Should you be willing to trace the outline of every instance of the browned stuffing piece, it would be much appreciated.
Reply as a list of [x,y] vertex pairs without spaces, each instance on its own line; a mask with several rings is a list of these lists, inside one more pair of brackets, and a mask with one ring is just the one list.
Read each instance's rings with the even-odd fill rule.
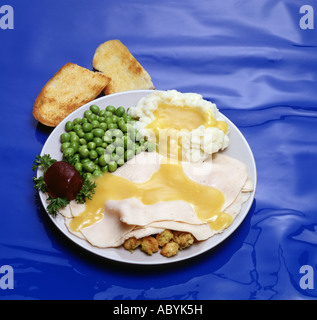
[[141,249],[142,251],[149,255],[153,255],[152,254],[157,252],[159,249],[158,241],[154,237],[150,236],[149,236],[142,238]]
[[132,237],[125,241],[124,246],[124,248],[132,253],[136,249],[141,245],[142,241],[141,239],[137,239],[134,237]]
[[179,245],[179,249],[182,250],[187,248],[191,246],[194,242],[194,238],[192,234],[187,232],[183,232],[175,231],[174,234],[174,241]]
[[163,248],[161,249],[160,254],[165,257],[169,257],[167,258],[174,256],[178,253],[179,247],[179,246],[176,242],[172,241],[168,242],[170,243],[165,244]]
[[158,234],[157,234],[156,238],[160,247],[162,247],[172,240],[174,235],[173,236],[173,232],[169,230],[164,230],[162,233]]

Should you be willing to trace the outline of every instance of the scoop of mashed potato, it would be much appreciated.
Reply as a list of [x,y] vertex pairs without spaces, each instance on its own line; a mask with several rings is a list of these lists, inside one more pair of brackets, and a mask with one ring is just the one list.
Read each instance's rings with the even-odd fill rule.
[[[130,116],[139,120],[136,123],[136,128],[143,135],[149,137],[153,136],[153,132],[147,128],[157,119],[155,114],[161,104],[173,106],[191,108],[199,112],[203,115],[210,115],[217,125],[209,125],[201,124],[196,127],[189,130],[177,130],[178,138],[174,141],[181,141],[182,160],[185,161],[197,162],[202,161],[209,157],[213,154],[228,147],[229,143],[229,139],[228,135],[229,129],[227,124],[221,116],[215,104],[203,99],[201,95],[194,93],[182,93],[175,90],[161,91],[157,90],[140,100],[135,107],[129,109]],[[193,120],[188,118],[182,118],[184,128],[186,128],[186,123]],[[175,134],[175,127],[170,130]],[[177,116],[171,113],[171,118]],[[173,118],[171,122],[177,118]],[[163,115],[166,119],[166,114]]]

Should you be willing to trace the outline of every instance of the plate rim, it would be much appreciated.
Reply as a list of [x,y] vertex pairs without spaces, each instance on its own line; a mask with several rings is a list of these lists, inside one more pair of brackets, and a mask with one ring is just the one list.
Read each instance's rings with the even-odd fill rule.
[[[39,190],[39,195],[43,208],[50,219],[60,232],[70,240],[84,250],[89,252],[94,255],[106,259],[120,263],[139,265],[152,265],[150,266],[181,262],[192,259],[209,251],[216,247],[223,242],[233,234],[247,217],[254,202],[257,186],[257,168],[255,158],[251,148],[248,142],[238,127],[219,110],[219,114],[228,122],[230,129],[234,128],[245,145],[251,157],[250,159],[253,167],[253,189],[247,202],[243,204],[243,214],[239,213],[235,218],[233,223],[226,229],[222,232],[202,242],[206,243],[209,239],[213,239],[217,238],[212,245],[193,253],[189,256],[179,256],[175,259],[171,258],[166,258],[163,260],[157,261],[148,257],[147,262],[134,260],[132,259],[128,261],[117,258],[104,255],[98,252],[100,250],[118,250],[118,248],[99,248],[92,245],[86,240],[81,239],[74,235],[66,228],[66,232],[54,216],[52,216],[48,213],[46,201],[47,195]],[[61,121],[51,132],[43,145],[40,155],[43,156],[50,142],[50,137],[64,124],[82,110],[93,104],[98,104],[98,101],[102,100],[106,100],[110,98],[124,96],[131,94],[138,94],[146,96],[148,94],[159,91],[165,91],[163,90],[149,90],[138,90],[124,91],[100,97],[87,103],[75,110]],[[37,169],[37,177],[41,176],[41,171]],[[86,248],[88,244],[90,248]],[[208,100],[203,97],[203,99]]]

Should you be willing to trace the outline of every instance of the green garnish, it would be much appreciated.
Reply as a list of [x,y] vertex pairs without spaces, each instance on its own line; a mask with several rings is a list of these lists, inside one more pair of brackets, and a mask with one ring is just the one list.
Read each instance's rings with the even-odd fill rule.
[[81,175],[85,177],[83,177],[83,185],[81,189],[78,194],[77,194],[75,199],[77,203],[78,203],[82,204],[86,202],[86,199],[92,200],[93,194],[95,194],[96,183],[90,180],[84,175]]
[[38,178],[33,177],[34,187],[36,190],[44,192],[47,192],[46,184],[45,183],[44,178],[45,177],[41,176]]
[[46,154],[42,156],[38,155],[35,160],[33,164],[32,169],[34,171],[39,168],[42,167],[45,173],[49,167],[57,160],[53,159],[52,159],[50,155],[49,155]]
[[74,167],[77,162],[78,161],[74,155],[67,155],[63,157],[63,161],[67,162],[72,165],[73,165]]
[[58,212],[58,210],[63,208],[67,206],[70,202],[68,199],[64,198],[54,198],[48,197],[48,201],[50,202],[47,208],[48,213],[54,216],[56,216]]

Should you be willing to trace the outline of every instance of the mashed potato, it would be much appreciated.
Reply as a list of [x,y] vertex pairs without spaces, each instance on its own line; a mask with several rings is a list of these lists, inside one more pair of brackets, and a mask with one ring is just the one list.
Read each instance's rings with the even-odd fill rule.
[[196,162],[202,161],[213,154],[228,147],[229,143],[228,130],[229,132],[228,124],[221,118],[218,110],[215,104],[203,99],[201,95],[193,93],[181,93],[175,90],[169,90],[167,91],[156,91],[141,99],[135,107],[129,109],[129,113],[133,118],[137,118],[136,127],[143,135],[152,139],[156,136],[156,142],[158,146],[158,151],[163,154],[169,153],[180,156],[182,160]]

